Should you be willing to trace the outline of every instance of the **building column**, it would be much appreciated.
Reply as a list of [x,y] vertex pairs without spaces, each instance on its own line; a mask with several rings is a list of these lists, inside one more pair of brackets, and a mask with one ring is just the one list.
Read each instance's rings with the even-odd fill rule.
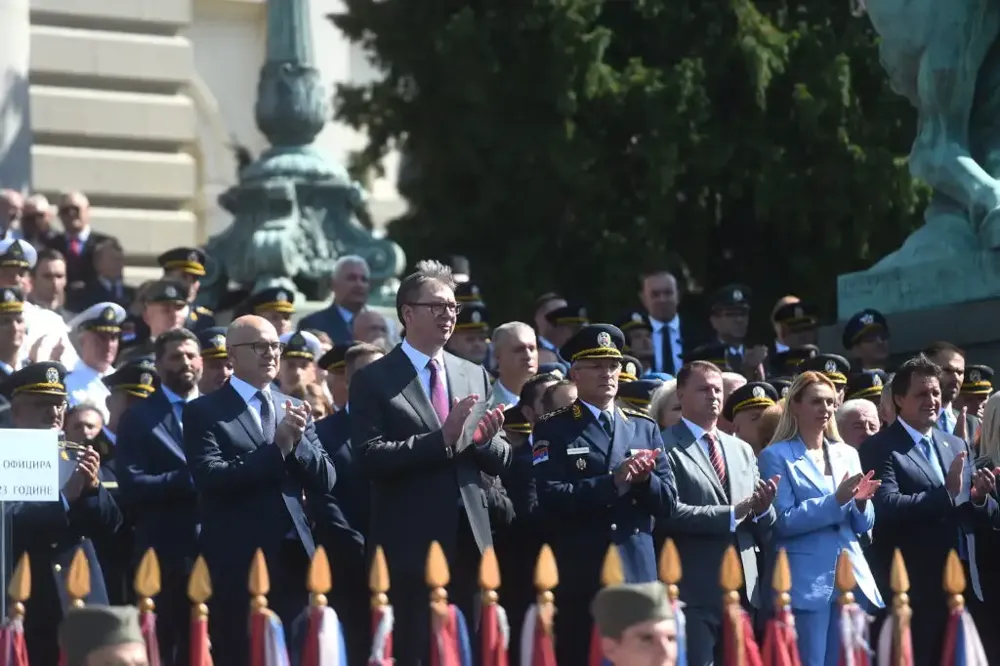
[[29,111],[29,88],[30,26],[29,0],[1,0],[0,5],[0,188],[5,188],[27,191],[31,184],[31,148],[32,140]]

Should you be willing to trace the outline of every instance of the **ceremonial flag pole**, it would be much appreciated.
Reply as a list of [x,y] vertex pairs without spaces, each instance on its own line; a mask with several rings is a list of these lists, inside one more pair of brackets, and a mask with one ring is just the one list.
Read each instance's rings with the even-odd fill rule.
[[888,615],[881,630],[878,641],[877,658],[879,666],[913,666],[913,653],[910,623],[912,611],[909,605],[908,591],[910,587],[908,576],[900,550],[895,549],[890,572],[890,586],[893,592],[893,609]]
[[947,558],[944,573],[944,589],[948,597],[949,614],[941,660],[941,666],[988,666],[985,650],[974,622],[965,605],[963,594],[966,588],[966,581],[961,561],[955,551],[951,550]]
[[30,563],[26,552],[21,557],[10,579],[7,592],[9,599],[9,616],[0,629],[0,666],[29,666],[29,658],[24,633],[24,628],[23,624],[25,612],[24,602],[30,597],[31,587],[31,578]]
[[208,620],[209,612],[207,603],[212,594],[211,581],[206,561],[203,556],[199,556],[195,562],[188,582],[187,595],[193,605],[191,613],[189,666],[213,666],[208,629]]
[[521,666],[556,666],[556,659],[553,634],[553,623],[555,611],[553,589],[559,584],[558,572],[553,552],[546,543],[540,550],[535,569],[535,585],[538,595],[536,603],[531,606],[525,616],[521,640]]
[[731,545],[725,552],[720,572],[720,585],[724,591],[723,602],[722,634],[725,666],[761,666],[761,658],[749,617],[742,607],[739,590],[743,587],[744,581],[740,562],[735,548]]
[[510,629],[507,615],[503,607],[498,604],[499,596],[497,592],[501,585],[499,566],[494,549],[491,545],[485,550],[481,559],[479,577],[483,605],[481,627],[481,666],[508,666],[508,651],[510,636]]
[[161,661],[157,635],[154,597],[158,595],[161,590],[161,574],[158,559],[153,549],[149,548],[144,555],[135,574],[134,587],[139,603],[141,630],[146,646],[149,666],[160,666]]
[[290,666],[283,628],[279,619],[274,612],[269,609],[266,596],[269,591],[269,576],[262,550],[258,548],[254,556],[249,575],[249,589],[251,597],[250,628],[250,666]]
[[319,546],[313,555],[306,583],[310,593],[310,605],[307,611],[308,615],[307,633],[302,655],[301,666],[348,666],[346,647],[341,624],[336,611],[327,604],[327,595],[332,588],[332,580],[328,557],[323,546]]
[[448,603],[446,587],[450,579],[450,573],[444,553],[439,543],[435,540],[430,546],[427,558],[425,575],[427,584],[430,589],[431,643],[431,666],[472,666],[471,646],[464,616],[456,606]]
[[667,593],[675,618],[677,641],[677,653],[676,666],[687,666],[686,643],[686,619],[683,609],[684,605],[680,598],[680,594],[678,585],[682,577],[682,568],[679,553],[672,539],[667,539],[660,555],[658,570],[660,580],[666,585]]
[[772,587],[775,594],[775,607],[774,616],[768,620],[764,640],[762,658],[763,666],[801,666],[794,620],[790,605],[791,576],[786,552],[783,548],[778,551],[772,579]]
[[842,550],[838,558],[835,573],[835,584],[840,594],[839,601],[839,623],[840,645],[839,666],[870,666],[872,658],[869,635],[869,618],[862,608],[857,604],[853,592],[857,584],[848,550]]

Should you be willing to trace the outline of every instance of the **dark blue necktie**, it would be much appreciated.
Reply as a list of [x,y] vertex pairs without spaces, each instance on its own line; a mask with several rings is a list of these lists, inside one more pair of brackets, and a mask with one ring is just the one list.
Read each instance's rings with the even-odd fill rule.
[[258,391],[257,397],[260,401],[260,416],[262,432],[266,442],[273,442],[275,434],[275,416],[273,407],[270,396],[268,392]]

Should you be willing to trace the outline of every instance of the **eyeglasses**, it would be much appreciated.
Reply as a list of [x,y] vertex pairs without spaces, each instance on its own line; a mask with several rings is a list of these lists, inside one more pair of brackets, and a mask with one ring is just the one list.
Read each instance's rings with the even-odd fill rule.
[[441,316],[446,313],[457,315],[463,310],[463,304],[451,302],[412,302],[407,305],[415,307],[425,307],[429,309],[434,316]]
[[63,216],[78,216],[80,212],[80,208],[76,206],[63,206],[58,208],[58,215]]
[[269,351],[279,356],[284,350],[286,346],[285,343],[277,342],[254,342],[252,343],[240,343],[231,345],[229,346],[234,348],[241,347],[249,347],[253,352],[259,356],[263,356]]

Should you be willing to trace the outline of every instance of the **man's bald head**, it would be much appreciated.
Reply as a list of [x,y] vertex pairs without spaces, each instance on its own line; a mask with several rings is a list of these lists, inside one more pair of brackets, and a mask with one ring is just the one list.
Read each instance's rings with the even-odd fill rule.
[[237,318],[231,322],[227,330],[227,345],[244,344],[256,342],[262,340],[267,332],[276,340],[278,336],[275,328],[268,320],[256,315],[246,315]]
[[267,319],[254,315],[247,315],[235,319],[227,329],[226,343],[228,356],[233,368],[233,376],[261,390],[272,382],[278,373],[281,352],[282,348],[276,329]]

